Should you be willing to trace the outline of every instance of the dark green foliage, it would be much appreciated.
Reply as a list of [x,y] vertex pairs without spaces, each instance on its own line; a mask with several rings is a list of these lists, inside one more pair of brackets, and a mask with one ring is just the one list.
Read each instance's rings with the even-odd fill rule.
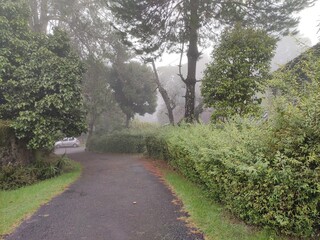
[[[101,120],[101,123],[108,125],[109,119],[113,118],[119,118],[117,112],[119,112],[118,107],[114,99],[112,91],[108,82],[108,67],[100,60],[95,59],[93,56],[89,56],[86,61],[87,71],[84,76],[83,89],[85,100],[85,107],[87,111],[88,133],[90,139],[94,128],[98,129],[97,128],[100,124],[99,120]],[[117,122],[121,122],[119,119]]]
[[143,153],[145,150],[145,135],[137,133],[132,133],[124,131],[122,132],[118,132],[107,134],[99,136],[93,136],[87,145],[88,150],[93,151],[103,152],[122,153]]
[[47,36],[35,33],[30,30],[27,21],[26,11],[27,7],[17,1],[0,1],[0,99],[0,119],[10,120],[17,137],[26,141],[30,149],[51,149],[57,137],[57,132],[60,131],[67,135],[77,135],[85,130],[85,113],[83,110],[81,91],[81,82],[84,69],[83,64],[72,50],[70,42],[65,32],[56,29],[52,34]]
[[98,134],[95,135],[88,141],[86,146],[89,151],[107,152],[122,153],[141,153],[145,152],[145,142],[148,137],[156,130],[156,126],[148,123],[133,122],[132,128],[115,131],[110,133]]
[[38,180],[43,180],[51,178],[56,176],[60,174],[62,170],[62,168],[59,168],[58,162],[53,163],[51,162],[41,161],[37,161],[33,164],[32,168],[33,167],[35,174]]
[[[186,86],[185,120],[190,123],[193,122],[195,113],[195,86],[197,81],[195,71],[198,59],[200,54],[198,49],[199,45],[204,45],[210,37],[220,29],[226,26],[231,26],[239,22],[245,26],[254,26],[270,32],[282,35],[294,30],[299,20],[293,15],[297,12],[311,5],[316,0],[287,0],[281,1],[275,0],[245,1],[227,1],[223,0],[211,1],[202,1],[198,0],[186,1],[169,0],[165,1],[143,0],[127,1],[129,0],[105,0],[113,13],[115,21],[113,23],[126,44],[133,48],[140,54],[144,54],[158,57],[165,49],[185,53],[188,59],[188,72],[186,78],[181,76]],[[181,50],[181,44],[187,48],[185,52],[183,46]]]
[[7,142],[10,136],[12,136],[12,127],[11,129],[8,122],[1,121],[0,119],[0,148],[2,147],[6,147],[8,144],[8,142]]
[[109,81],[110,86],[114,92],[115,99],[123,112],[127,117],[127,128],[129,120],[133,119],[133,118],[136,113],[142,115],[142,116],[147,113],[152,114],[155,110],[157,104],[156,99],[156,85],[153,79],[154,75],[150,68],[148,66],[141,64],[137,62],[132,61],[128,63],[114,64],[113,68],[110,70],[110,74]]
[[[152,137],[152,141],[148,141],[147,148],[149,156],[158,158],[162,157],[187,177],[206,189],[211,198],[223,203],[233,213],[248,223],[262,226],[273,229],[286,234],[309,238],[318,236],[320,212],[319,206],[320,202],[320,159],[318,149],[318,139],[320,135],[311,130],[320,127],[314,125],[319,116],[317,112],[311,113],[309,104],[297,106],[284,106],[281,113],[273,115],[268,122],[253,120],[238,119],[217,127],[207,126],[185,126],[177,128],[169,128]],[[299,116],[291,119],[292,107]],[[296,125],[297,122],[301,122],[304,117],[305,124]],[[301,141],[307,145],[300,145]]]
[[203,81],[201,92],[204,98],[204,102],[207,106],[215,108],[212,117],[213,121],[222,120],[226,120],[234,115],[238,114],[242,116],[248,114],[254,114],[258,110],[262,99],[256,95],[263,93],[269,76],[270,68],[270,64],[276,44],[276,40],[268,35],[265,31],[249,28],[244,28],[237,24],[233,29],[226,30],[222,35],[220,44],[214,50],[212,54],[213,62],[207,67]]
[[0,189],[3,190],[12,190],[21,187],[33,184],[37,181],[37,179],[33,168],[28,168],[24,166],[18,165],[5,165],[0,168]]
[[73,168],[73,167],[69,158],[64,155],[63,156],[58,158],[55,165],[59,169],[60,173],[63,172],[68,172],[72,170]]
[[71,166],[70,162],[67,158],[63,156],[63,157],[56,158],[45,161],[46,160],[40,160],[27,166],[19,164],[8,164],[0,167],[0,190],[11,190],[19,188],[25,186],[30,185],[39,181],[55,177],[61,174],[61,173],[69,171]]
[[154,135],[147,136],[145,142],[148,155],[155,159],[160,159],[169,161],[170,157],[169,152],[168,154],[168,149],[166,145],[165,135],[163,136],[162,136],[158,133],[156,136]]

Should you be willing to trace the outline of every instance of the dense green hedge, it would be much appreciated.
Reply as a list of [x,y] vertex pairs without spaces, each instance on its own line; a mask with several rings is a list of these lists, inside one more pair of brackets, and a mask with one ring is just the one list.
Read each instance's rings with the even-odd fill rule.
[[291,105],[285,106],[281,105],[284,111],[280,111],[267,122],[260,120],[240,120],[218,126],[184,126],[176,128],[166,128],[154,135],[147,138],[146,144],[148,153],[151,157],[165,159],[188,178],[206,188],[212,198],[225,204],[227,208],[246,222],[277,230],[282,233],[309,238],[317,238],[320,225],[320,163],[318,147],[319,134],[311,128],[320,129],[316,120],[320,115],[320,110],[316,109],[312,112],[308,105],[296,107]]
[[88,140],[86,145],[86,149],[90,151],[102,152],[121,153],[144,153],[146,150],[145,141],[146,137],[152,134],[158,127],[158,125],[136,121],[134,121],[131,126],[131,127],[109,133],[96,133]]
[[97,136],[93,136],[87,143],[86,148],[90,151],[104,152],[121,153],[143,153],[145,150],[145,136],[143,133],[139,134],[140,133],[120,132],[113,133]]

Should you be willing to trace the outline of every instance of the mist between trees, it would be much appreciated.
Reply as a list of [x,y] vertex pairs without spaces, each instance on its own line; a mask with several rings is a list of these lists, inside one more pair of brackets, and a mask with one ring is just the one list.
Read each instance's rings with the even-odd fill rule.
[[[266,226],[285,234],[301,237],[319,237],[319,171],[320,167],[319,132],[319,92],[320,86],[319,43],[308,50],[311,41],[295,35],[299,20],[293,15],[316,2],[312,0],[265,0],[239,1],[219,0],[215,1],[199,0],[112,0],[36,0],[22,1],[0,0],[0,118],[3,127],[14,134],[35,157],[50,153],[56,140],[64,136],[78,136],[86,131],[90,149],[140,153],[147,150],[152,157],[162,156],[187,177],[209,189],[212,198],[226,204],[228,209],[248,223]],[[156,128],[133,119],[147,114],[154,115],[158,123],[182,126],[176,127]],[[178,66],[167,66],[157,67],[156,63],[166,53],[176,53],[180,58]],[[203,54],[209,47],[213,47],[210,56]],[[205,121],[213,123],[209,125],[192,124]]]
[[[37,46],[41,47],[41,44],[51,45],[58,56],[63,57],[67,44],[83,64],[82,82],[72,83],[77,89],[68,89],[72,92],[81,90],[82,98],[65,95],[60,111],[80,110],[78,113],[72,113],[72,120],[81,123],[69,133],[70,126],[66,126],[62,123],[53,129],[61,135],[70,134],[80,134],[86,121],[89,137],[95,131],[112,131],[130,126],[130,122],[138,115],[153,114],[157,122],[175,124],[182,121],[189,122],[202,121],[200,115],[205,109],[205,121],[209,121],[212,110],[206,110],[200,91],[202,76],[209,58],[203,51],[211,46],[219,46],[222,32],[231,31],[236,24],[264,32],[277,40],[287,34],[294,34],[298,21],[293,15],[311,5],[314,1],[259,1],[203,1],[199,0],[185,1],[131,1],[119,0],[115,1],[55,0],[31,0],[27,2],[1,0],[2,9],[1,17],[12,25],[12,33],[16,34],[17,39],[24,38],[20,31],[26,31],[29,36],[39,36],[51,38],[58,31],[64,32],[68,37],[53,40],[53,43],[37,42]],[[281,64],[303,51],[305,47],[299,43],[304,42],[308,45],[308,40],[295,41],[292,36],[279,42],[278,52],[284,51],[280,60],[274,60],[273,67],[277,64]],[[21,138],[33,139],[34,149],[47,141],[49,146],[58,135],[49,133],[55,137],[44,136],[45,128],[39,127],[39,133],[21,133]],[[18,125],[16,114],[9,118],[2,113],[1,118],[14,121],[16,130],[20,129],[34,118],[26,101],[18,111],[23,111],[25,115]],[[181,58],[180,64],[176,66],[158,67],[153,64],[166,52],[178,54]],[[1,75],[2,82],[6,83],[11,78],[20,81],[13,72],[7,72],[8,76]],[[10,103],[10,97],[2,93],[0,103]],[[19,18],[19,22],[10,18],[6,11]],[[75,107],[67,107],[66,103],[80,103]],[[13,60],[10,64],[24,64],[20,61]],[[216,57],[214,53],[210,57],[214,63]],[[24,23],[24,29],[17,27],[20,23]],[[15,84],[11,91],[19,91]],[[56,102],[53,100],[48,106],[55,106]],[[187,59],[187,63],[182,65],[182,58]],[[51,95],[48,91],[46,98]],[[4,60],[2,65],[8,63]],[[53,81],[56,76],[51,76]],[[2,91],[8,91],[3,87]],[[39,79],[35,78],[34,83]],[[289,49],[289,45],[294,47]]]

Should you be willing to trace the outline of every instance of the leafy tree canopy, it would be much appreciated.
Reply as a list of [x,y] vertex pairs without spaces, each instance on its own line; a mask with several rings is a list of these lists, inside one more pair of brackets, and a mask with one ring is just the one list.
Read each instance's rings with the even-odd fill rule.
[[156,85],[153,79],[154,75],[150,68],[137,62],[132,61],[128,63],[119,64],[115,64],[111,70],[110,77],[110,85],[114,92],[115,98],[123,112],[127,115],[127,127],[129,123],[129,120],[133,118],[136,113],[143,115],[146,113],[152,113],[155,111],[157,98],[156,95]]
[[285,0],[281,1],[277,0],[234,0],[236,1],[224,0],[211,1],[205,0],[138,0],[134,1],[128,0],[105,0],[109,5],[114,15],[115,19],[114,23],[115,27],[120,33],[125,42],[135,48],[138,53],[158,56],[166,49],[175,50],[184,53],[184,44],[187,44],[188,72],[186,78],[180,76],[186,86],[185,101],[185,118],[187,122],[193,122],[195,110],[195,101],[196,69],[197,61],[200,55],[198,47],[207,42],[208,36],[218,32],[223,27],[232,25],[237,22],[241,22],[245,26],[253,26],[264,29],[268,32],[276,33],[281,35],[287,33],[295,27],[299,19],[292,15],[315,2],[315,0]]
[[261,103],[261,99],[257,97],[257,93],[263,91],[269,76],[270,64],[276,44],[275,39],[269,36],[265,31],[248,28],[244,28],[237,24],[233,29],[224,31],[221,37],[221,42],[213,51],[213,61],[206,70],[202,86],[202,94],[206,105],[214,108],[214,112],[212,116],[213,120],[224,119],[236,114],[244,115],[255,110],[257,105]]
[[6,120],[11,120],[18,138],[26,140],[30,149],[51,149],[57,137],[57,133],[60,132],[70,136],[79,134],[85,130],[85,113],[83,109],[81,90],[81,82],[84,71],[84,67],[82,63],[72,50],[67,35],[63,32],[57,29],[51,35],[47,36],[31,32],[27,22],[28,18],[25,12],[26,6],[15,1],[8,1],[0,0],[0,103],[0,118]]
[[[148,53],[159,49],[164,43],[169,48],[173,45],[183,42],[188,42],[189,38],[191,23],[196,22],[199,33],[200,43],[204,43],[205,39],[217,29],[221,26],[233,25],[236,22],[240,22],[245,26],[253,26],[264,29],[268,32],[283,34],[288,33],[290,29],[295,27],[299,19],[291,14],[301,10],[315,2],[314,0],[304,1],[306,0],[264,1],[259,0],[247,1],[231,1],[227,0],[209,1],[204,0],[182,1],[172,0],[166,1],[140,0],[136,1],[124,0],[114,0],[108,2],[114,14],[115,18],[118,22],[114,23],[117,29],[122,32],[123,36],[127,41],[132,43],[137,50],[144,51]],[[192,16],[192,8],[196,9],[196,15]]]
[[44,33],[44,34],[52,32],[53,28],[58,27],[66,31],[71,39],[74,47],[76,47],[79,54],[84,58],[88,57],[90,55],[102,55],[106,52],[112,51],[108,43],[109,37],[112,33],[110,25],[109,11],[104,4],[99,0],[94,0],[90,1],[86,0],[30,0],[26,1],[28,5],[26,9],[30,10],[29,24],[33,31]]
[[[88,131],[88,140],[92,135],[95,128],[102,123],[111,122],[107,120],[117,115],[117,123],[122,122],[119,118],[119,114],[115,114],[118,112],[121,112],[116,102],[111,88],[109,82],[109,71],[110,67],[105,64],[102,60],[97,59],[90,55],[86,61],[86,65],[87,69],[85,76],[84,74],[83,90],[85,98],[85,106],[87,111]],[[112,124],[108,124],[108,129],[112,129]],[[122,118],[124,119],[124,115]]]

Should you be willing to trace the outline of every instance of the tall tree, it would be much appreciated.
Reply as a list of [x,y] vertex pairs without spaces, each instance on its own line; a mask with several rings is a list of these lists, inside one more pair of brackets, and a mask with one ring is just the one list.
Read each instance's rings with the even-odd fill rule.
[[200,55],[198,48],[213,31],[227,25],[239,22],[246,26],[254,25],[265,29],[269,32],[275,32],[281,34],[286,33],[297,24],[298,20],[293,14],[312,4],[315,0],[263,0],[241,1],[219,0],[215,1],[201,0],[138,0],[134,1],[126,0],[106,0],[112,11],[116,20],[115,26],[122,35],[126,43],[131,44],[139,53],[151,53],[158,55],[167,48],[173,50],[181,44],[182,46],[180,50],[183,51],[185,43],[187,46],[188,70],[186,78],[182,77],[183,82],[186,84],[185,105],[185,118],[188,123],[194,121],[195,99],[196,71],[197,61]]
[[71,48],[69,40],[65,33],[59,30],[55,30],[52,35],[46,36],[32,32],[27,24],[26,6],[15,1],[0,0],[0,98],[0,119],[10,120],[18,138],[23,139],[28,143],[29,148],[34,149],[51,149],[59,131],[65,134],[77,135],[85,130],[85,113],[83,107],[81,88],[82,75],[84,71],[84,67],[81,61],[74,53]]
[[87,118],[88,124],[88,140],[92,135],[95,127],[103,113],[109,112],[109,113],[113,111],[116,103],[115,102],[111,88],[108,82],[108,68],[102,60],[99,60],[92,56],[87,59],[86,64],[87,70],[84,76],[83,89],[85,100],[85,105],[88,114]]
[[101,57],[106,52],[113,51],[109,48],[108,39],[112,33],[110,25],[109,11],[104,4],[102,4],[100,0],[94,0],[90,1],[84,0],[29,0],[28,2],[31,15],[29,19],[29,24],[34,31],[46,34],[52,32],[53,27],[58,27],[65,30],[68,34],[72,41],[73,45],[78,51],[82,58],[95,55]]
[[154,112],[156,107],[156,85],[153,79],[154,77],[153,73],[148,67],[137,62],[133,62],[119,64],[119,63],[113,65],[109,82],[110,82],[110,85],[114,92],[115,98],[123,112],[125,113],[126,117],[126,127],[129,127],[130,120],[133,119],[136,113],[142,115],[146,113],[150,114]]
[[[121,112],[115,102],[108,84],[107,73],[105,63],[116,58],[118,53],[117,44],[117,37],[111,29],[109,22],[109,18],[110,12],[100,0],[94,0],[90,1],[84,0],[29,0],[28,2],[31,15],[29,19],[29,24],[35,32],[40,32],[44,34],[50,33],[55,26],[66,31],[71,39],[72,45],[77,51],[78,55],[87,63],[87,72],[84,77],[83,85],[83,89],[85,96],[85,105],[88,112],[87,120],[88,122],[88,139],[92,134],[93,130],[98,124],[101,125],[102,119],[106,120],[112,111]],[[123,123],[123,121],[118,121],[118,123]]]
[[[184,91],[184,86],[182,81],[179,81],[179,77],[175,71],[177,66],[162,66],[158,68],[159,77],[162,85],[166,90],[170,101],[170,105],[172,106],[173,116],[176,123],[180,121],[183,117],[184,113],[184,97],[183,99]],[[167,115],[166,106],[160,102],[158,109],[157,116],[159,122],[163,124],[167,123]],[[185,66],[183,66],[182,70],[185,70]],[[186,71],[181,71],[184,72]]]
[[203,81],[202,88],[202,94],[206,105],[215,109],[212,117],[214,121],[221,120],[225,120],[235,114],[244,115],[248,113],[253,113],[262,100],[256,94],[263,91],[270,73],[270,63],[273,56],[276,44],[276,40],[268,35],[265,31],[257,30],[250,28],[244,28],[237,24],[233,29],[224,31],[221,37],[221,43],[213,50],[213,62],[207,67]]
[[151,62],[154,74],[155,74],[155,81],[157,85],[159,92],[161,95],[166,107],[167,113],[166,113],[168,117],[170,124],[173,125],[175,124],[173,111],[175,107],[175,104],[170,97],[167,91],[164,87],[160,80],[157,68],[156,67],[154,60],[153,59],[148,61]]

